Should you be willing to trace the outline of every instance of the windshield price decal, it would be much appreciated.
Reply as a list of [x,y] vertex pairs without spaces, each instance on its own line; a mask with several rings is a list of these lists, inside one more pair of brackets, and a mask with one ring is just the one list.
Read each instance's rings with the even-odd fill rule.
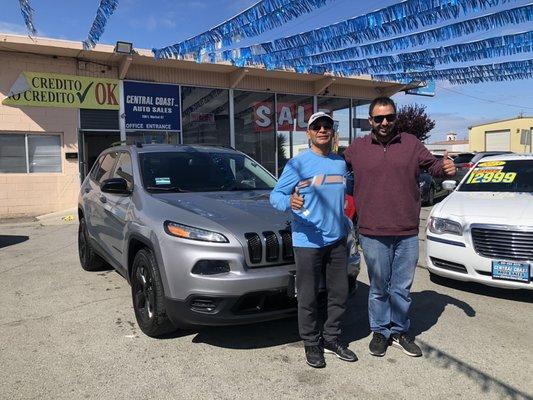
[[490,167],[501,166],[505,165],[505,161],[485,161],[487,162],[482,162],[478,163],[477,167]]
[[471,173],[466,183],[468,184],[491,183],[512,183],[515,179],[518,173],[514,172],[506,172],[506,173],[499,171],[489,171],[484,170],[480,171],[475,171]]

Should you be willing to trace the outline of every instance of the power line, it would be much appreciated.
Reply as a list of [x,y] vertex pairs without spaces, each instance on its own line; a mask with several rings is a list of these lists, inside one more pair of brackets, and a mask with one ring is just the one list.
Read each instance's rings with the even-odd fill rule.
[[445,90],[458,94],[471,98],[478,100],[496,104],[505,105],[505,106],[514,107],[522,109],[529,109],[533,110],[533,107],[521,106],[513,104],[504,103],[494,100],[487,99],[466,94],[456,90],[451,89],[437,85],[439,88]]

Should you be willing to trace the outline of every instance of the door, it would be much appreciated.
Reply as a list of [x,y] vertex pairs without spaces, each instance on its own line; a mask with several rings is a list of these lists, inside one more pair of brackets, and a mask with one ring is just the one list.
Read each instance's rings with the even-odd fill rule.
[[[129,209],[130,209],[132,201],[132,195],[105,193],[101,193],[107,199],[104,208],[107,233],[107,244],[111,255],[118,265],[123,266],[122,261],[123,252],[126,251],[124,241]],[[116,178],[122,178],[127,181],[129,190],[133,191],[134,186],[131,155],[127,152],[120,152],[119,156],[111,177]]]
[[485,151],[510,151],[510,130],[501,131],[485,132]]
[[112,255],[110,244],[111,230],[111,223],[108,210],[110,207],[107,200],[108,194],[101,192],[100,187],[103,181],[110,178],[112,174],[114,165],[118,156],[118,152],[110,152],[105,155],[98,170],[95,175],[94,179],[90,179],[90,188],[89,193],[86,193],[86,204],[88,204],[90,225],[89,229],[92,231],[92,235],[100,248],[108,256]]
[[82,131],[81,134],[82,154],[80,154],[80,160],[82,176],[82,181],[91,169],[98,156],[105,150],[112,146],[113,143],[120,142],[120,133],[117,131]]

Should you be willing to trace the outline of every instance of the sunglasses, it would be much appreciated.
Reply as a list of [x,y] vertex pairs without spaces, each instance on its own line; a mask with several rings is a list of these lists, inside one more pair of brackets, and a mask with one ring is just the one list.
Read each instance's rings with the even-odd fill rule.
[[326,130],[332,130],[334,125],[328,122],[318,122],[316,123],[311,124],[310,129],[314,131],[319,131],[322,127]]
[[389,122],[393,122],[396,120],[397,116],[396,114],[389,114],[387,115],[383,115],[371,116],[371,117],[375,122],[379,124],[383,122],[385,118]]

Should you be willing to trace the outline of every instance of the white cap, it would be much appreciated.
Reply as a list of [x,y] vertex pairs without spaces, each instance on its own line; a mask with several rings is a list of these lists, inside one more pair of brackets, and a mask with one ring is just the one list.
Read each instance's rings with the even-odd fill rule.
[[322,111],[318,112],[317,112],[311,115],[308,121],[308,129],[313,122],[320,118],[325,118],[329,119],[332,123],[334,122],[333,118],[328,114]]

